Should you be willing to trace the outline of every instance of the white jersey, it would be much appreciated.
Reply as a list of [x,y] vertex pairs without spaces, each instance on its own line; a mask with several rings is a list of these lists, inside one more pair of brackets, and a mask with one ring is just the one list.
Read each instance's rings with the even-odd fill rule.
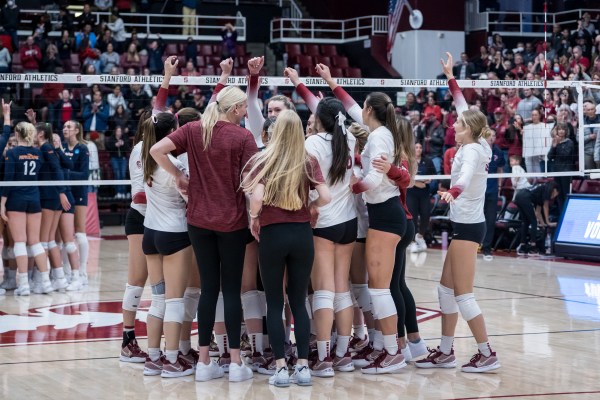
[[466,224],[471,224],[485,221],[484,210],[485,193],[487,186],[487,179],[489,163],[491,159],[492,152],[486,141],[467,144],[460,147],[456,154],[452,164],[451,181],[451,191],[455,191],[454,195],[455,199],[450,205],[450,209],[449,216],[451,221]]
[[319,216],[315,228],[325,228],[346,222],[356,218],[356,213],[353,196],[349,186],[350,181],[353,171],[354,157],[353,157],[356,140],[352,134],[346,134],[348,146],[348,162],[346,172],[343,179],[337,182],[333,185],[329,185],[329,174],[333,160],[332,135],[328,133],[318,133],[307,138],[305,142],[305,147],[308,153],[316,158],[319,164],[323,176],[326,180],[331,193],[332,201],[325,206],[319,208]]
[[367,203],[374,204],[382,203],[393,197],[399,197],[400,193],[398,187],[384,174],[378,171],[372,167],[371,162],[375,159],[385,155],[388,161],[393,160],[394,150],[394,139],[389,129],[384,126],[380,126],[370,133],[365,147],[361,155],[361,161],[363,174],[364,178],[357,184],[362,190],[366,189],[363,194],[363,198]]
[[[187,232],[186,203],[180,194],[176,186],[176,181],[174,177],[161,167],[157,167],[152,176],[152,186],[144,185],[147,201],[147,209],[144,224],[147,228],[163,232]],[[183,171],[187,169],[181,161],[169,155],[170,161],[179,169]]]
[[[518,177],[512,177],[511,180],[512,185],[515,190],[528,189],[532,186],[529,182],[526,177],[522,176]],[[514,174],[524,174],[525,170],[519,165],[517,165],[512,167],[511,172]]]
[[365,239],[367,235],[368,227],[369,229],[368,211],[367,207],[361,194],[357,194],[359,195],[354,195],[355,208],[357,216],[357,224],[358,226],[357,239]]
[[[144,192],[144,179],[143,168],[141,158],[141,154],[142,142],[140,141],[132,149],[129,160],[129,169],[131,184],[131,191],[132,199],[137,193]],[[141,214],[145,216],[147,207],[146,204],[134,204],[132,201],[131,208],[137,211]]]

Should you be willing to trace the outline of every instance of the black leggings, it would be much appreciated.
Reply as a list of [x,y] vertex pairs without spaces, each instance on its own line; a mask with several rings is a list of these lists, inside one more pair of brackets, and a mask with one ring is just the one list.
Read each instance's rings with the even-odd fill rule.
[[397,325],[399,337],[404,337],[405,327],[407,333],[414,333],[419,331],[417,322],[416,305],[410,289],[407,287],[405,279],[406,265],[406,250],[409,244],[414,240],[415,232],[415,228],[412,220],[408,218],[406,226],[406,232],[402,237],[396,248],[395,260],[392,278],[390,285],[390,289],[397,311],[398,320]]
[[428,186],[425,189],[413,188],[408,189],[407,194],[407,206],[413,218],[413,220],[419,234],[424,235],[429,231],[429,227],[431,211],[430,196]]
[[285,333],[282,321],[282,315],[284,303],[284,272],[287,266],[287,292],[290,306],[294,319],[294,331],[298,352],[298,358],[307,360],[309,349],[310,323],[305,303],[314,256],[313,234],[309,223],[281,223],[261,227],[259,246],[259,262],[262,280],[265,291],[267,306],[267,323],[270,340],[275,359],[281,359],[285,357],[284,345]]
[[215,319],[215,313],[219,292],[221,288],[223,293],[225,322],[228,339],[229,349],[240,349],[240,342],[242,311],[240,292],[247,236],[247,229],[230,232],[222,232],[204,229],[188,225],[188,231],[198,264],[201,278],[201,294],[198,306],[198,329],[200,346],[209,346]]
[[530,237],[529,239],[531,243],[536,242],[537,234],[537,219],[535,213],[534,205],[532,201],[532,195],[530,190],[523,189],[518,191],[514,201],[520,212],[520,217],[522,221],[520,232],[520,242],[523,244],[527,243],[527,231],[529,226],[529,233]]
[[482,249],[485,251],[491,251],[492,243],[494,238],[497,215],[498,194],[495,192],[492,193],[486,193],[484,203],[484,213],[486,225],[486,232],[485,237],[482,244]]

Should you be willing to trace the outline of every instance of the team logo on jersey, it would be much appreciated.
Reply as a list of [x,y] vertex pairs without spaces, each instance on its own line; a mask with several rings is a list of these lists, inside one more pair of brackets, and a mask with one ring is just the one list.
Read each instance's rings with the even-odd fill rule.
[[[79,302],[43,307],[32,308],[19,314],[8,314],[0,311],[0,346],[86,342],[122,339],[122,301],[92,301],[90,302]],[[146,321],[150,301],[142,301],[138,308],[136,326],[136,337],[143,338],[147,337],[146,328]],[[197,325],[194,321],[192,333],[197,333]]]

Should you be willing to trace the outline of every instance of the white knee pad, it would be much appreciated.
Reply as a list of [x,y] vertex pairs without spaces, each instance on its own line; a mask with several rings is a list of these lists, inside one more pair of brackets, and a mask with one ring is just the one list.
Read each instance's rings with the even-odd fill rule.
[[464,320],[468,322],[482,313],[476,301],[473,293],[467,293],[455,297],[459,309]]
[[48,250],[48,242],[40,242],[40,243],[44,249],[44,250]]
[[257,290],[254,290],[243,293],[241,296],[242,307],[244,316],[244,319],[248,320],[251,319],[261,319],[262,321],[263,312],[261,308],[261,301],[259,292]]
[[260,298],[261,304],[261,309],[263,313],[263,317],[266,317],[267,313],[266,295],[264,291],[259,291]]
[[13,247],[14,251],[14,256],[17,257],[26,256],[28,255],[26,243],[24,242],[15,242]]
[[377,289],[369,288],[374,314],[376,314],[378,319],[384,319],[393,315],[397,314],[396,308],[391,293],[389,289]]
[[313,313],[321,309],[334,309],[334,303],[335,293],[330,291],[322,290],[316,290],[313,295],[313,305],[312,303]]
[[122,309],[124,310],[136,312],[139,305],[143,291],[143,287],[128,285],[130,284],[126,284],[126,287],[123,299],[122,305]]
[[34,257],[38,256],[38,255],[46,253],[41,243],[37,243],[30,246],[31,252],[31,256]]
[[363,312],[368,312],[372,310],[371,300],[369,290],[367,284],[352,284],[352,289],[357,301],[359,306]]
[[196,318],[198,305],[201,291],[200,288],[194,287],[189,287],[185,290],[183,299],[184,299],[185,312],[184,321],[192,321]]
[[48,250],[51,250],[57,247],[58,247],[56,242],[54,240],[49,242],[48,243]]
[[224,312],[224,304],[223,293],[219,291],[218,301],[217,299],[215,318],[215,323],[219,322],[223,322],[225,321]]
[[77,250],[77,245],[73,242],[68,242],[64,245],[67,253],[70,254],[75,253]]
[[149,309],[148,314],[158,319],[164,320],[165,310],[165,294],[152,294],[152,298],[151,305]]
[[173,298],[165,300],[165,305],[164,322],[173,322],[177,323],[182,324],[184,320],[185,311],[184,298]]
[[454,290],[446,287],[440,284],[439,284],[437,289],[438,291],[438,296],[440,307],[442,314],[453,314],[458,312],[459,310],[456,300],[454,296]]
[[76,232],[75,235],[76,240],[81,244],[81,242],[86,241],[87,241],[87,234],[82,232]]
[[351,294],[352,306],[356,308],[359,308],[359,306],[353,291],[351,291],[350,294]]
[[334,300],[334,312],[336,313],[353,306],[352,299],[352,297],[349,291],[347,292],[339,293],[335,293]]

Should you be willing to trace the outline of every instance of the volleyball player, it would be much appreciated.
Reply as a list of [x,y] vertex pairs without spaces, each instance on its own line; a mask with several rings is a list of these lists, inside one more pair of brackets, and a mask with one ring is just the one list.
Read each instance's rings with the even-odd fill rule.
[[[267,300],[267,323],[277,369],[276,373],[269,378],[269,384],[277,386],[289,386],[290,380],[299,385],[311,385],[311,377],[308,366],[310,326],[305,302],[314,254],[314,247],[310,222],[319,207],[326,205],[332,200],[317,161],[303,148],[304,134],[299,116],[294,111],[286,110],[278,114],[270,144],[265,150],[253,157],[249,163],[250,169],[241,187],[250,195],[250,213],[252,234],[260,242],[259,251],[260,267]],[[287,292],[295,324],[295,333],[298,349],[298,358],[293,375],[290,379],[285,358],[285,337],[281,319],[284,303],[283,292],[284,272],[287,268],[288,278]],[[309,187],[316,189],[319,197],[309,202]]]
[[[40,197],[42,213],[40,236],[42,245],[46,251],[52,267],[52,282],[55,290],[62,290],[67,288],[68,282],[65,276],[61,260],[60,250],[57,245],[55,239],[61,214],[63,209],[69,210],[72,206],[69,201],[66,194],[66,186],[40,186]],[[43,163],[39,175],[39,179],[43,181],[55,180],[60,181],[64,180],[64,176],[59,159],[52,144],[53,138],[52,126],[48,123],[40,123],[36,125],[37,133],[37,142],[43,158]]]
[[[176,178],[179,189],[189,196],[188,209],[188,230],[200,270],[202,290],[198,310],[200,357],[196,370],[196,380],[205,381],[221,377],[225,373],[209,356],[209,346],[215,318],[215,310],[220,287],[224,296],[225,321],[229,342],[231,361],[229,372],[229,381],[240,381],[252,378],[252,371],[240,359],[241,280],[247,236],[247,220],[244,193],[238,190],[242,168],[257,149],[252,133],[238,126],[247,113],[247,97],[238,87],[230,86],[219,92],[216,101],[208,106],[201,122],[194,122],[182,127],[153,146],[151,154],[158,164]],[[168,153],[180,154],[188,152],[190,178],[189,179],[168,160]]]
[[[8,143],[12,131],[11,118],[11,108],[12,102],[5,103],[3,98],[1,100],[4,121],[2,134],[0,137],[0,153],[2,156],[0,161],[0,165],[2,168],[2,177],[3,179],[4,167],[4,153]],[[4,269],[4,275],[2,284],[0,286],[0,295],[5,293],[7,289],[11,290],[16,288],[16,271],[5,266]],[[9,247],[8,234],[8,228],[3,219],[0,223],[0,228],[4,228],[2,231],[4,239],[3,243],[2,258],[8,260],[11,258],[11,254],[13,251],[12,247]],[[4,189],[3,187],[0,191],[1,193]]]
[[[49,276],[46,253],[39,239],[41,219],[41,210],[39,189],[34,183],[27,186],[5,187],[2,194],[0,212],[3,219],[8,222],[14,241],[14,250],[18,271],[18,285],[14,295],[26,296],[30,295],[30,289],[27,272],[28,266],[28,254],[35,259],[35,263],[41,275],[41,282],[37,283],[33,289],[35,293],[49,293],[54,291]],[[35,128],[30,122],[20,122],[15,128],[18,145],[14,148],[9,150],[6,155],[4,181],[9,182],[15,181],[30,182],[37,181],[39,173],[43,163],[43,158],[40,150],[32,146],[36,132]]]
[[484,318],[473,294],[473,285],[477,252],[478,248],[485,236],[484,197],[487,180],[487,171],[492,152],[485,138],[491,134],[485,115],[481,112],[467,109],[467,104],[454,78],[452,70],[453,64],[451,53],[447,53],[448,61],[441,61],[459,116],[454,125],[457,141],[462,144],[453,161],[451,187],[447,192],[439,192],[440,198],[450,204],[450,219],[453,224],[453,237],[445,259],[438,292],[442,317],[442,336],[440,345],[436,350],[431,350],[427,358],[416,362],[416,366],[422,368],[452,368],[456,366],[456,359],[454,355],[453,342],[459,311],[467,322],[476,341],[479,349],[469,362],[461,367],[463,372],[486,372],[501,367],[498,358],[489,345]]

